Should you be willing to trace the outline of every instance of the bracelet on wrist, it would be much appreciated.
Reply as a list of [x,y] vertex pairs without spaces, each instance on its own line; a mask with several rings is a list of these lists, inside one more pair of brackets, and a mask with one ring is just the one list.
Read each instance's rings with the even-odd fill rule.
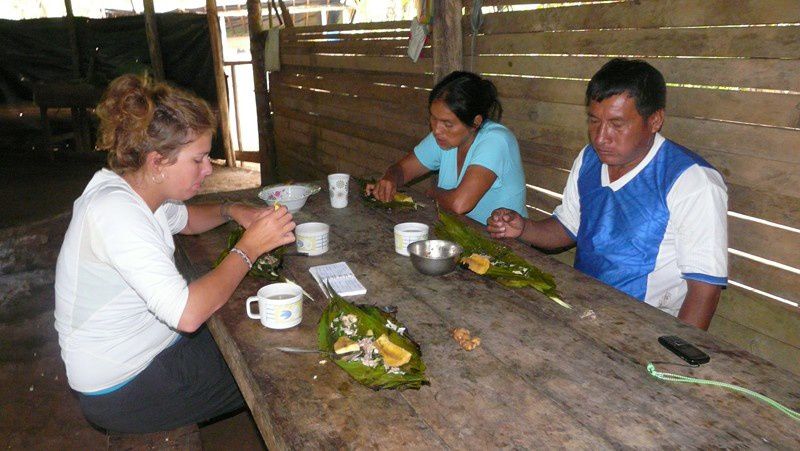
[[234,219],[230,216],[230,209],[233,204],[233,203],[229,201],[226,201],[221,204],[220,205],[220,214],[225,221],[230,221]]
[[252,262],[245,252],[240,249],[236,247],[234,247],[230,249],[230,253],[238,255],[242,260],[248,267],[248,270],[252,269]]

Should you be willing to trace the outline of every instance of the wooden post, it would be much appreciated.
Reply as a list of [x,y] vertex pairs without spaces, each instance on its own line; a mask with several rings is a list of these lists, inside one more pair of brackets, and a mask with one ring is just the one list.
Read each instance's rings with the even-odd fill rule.
[[213,62],[220,123],[220,140],[223,146],[227,167],[235,167],[235,157],[232,146],[230,136],[229,113],[228,107],[227,84],[223,64],[223,56],[218,14],[215,0],[206,0],[206,7]]
[[262,24],[262,12],[260,0],[247,0],[248,16],[248,23],[256,105],[256,110],[259,140],[259,157],[261,172],[261,181],[262,185],[278,180],[277,155],[274,133],[274,125],[270,103],[270,95],[266,81],[266,71],[264,51],[265,35]]
[[67,14],[67,27],[72,58],[72,76],[77,79],[82,77],[80,65],[80,53],[77,33],[74,15],[71,3],[71,0],[64,0]]
[[433,58],[435,83],[453,71],[463,69],[463,50],[461,18],[462,0],[434,0],[433,39]]
[[148,45],[150,59],[154,78],[157,80],[165,80],[165,75],[162,55],[161,51],[153,0],[144,0],[145,29]]

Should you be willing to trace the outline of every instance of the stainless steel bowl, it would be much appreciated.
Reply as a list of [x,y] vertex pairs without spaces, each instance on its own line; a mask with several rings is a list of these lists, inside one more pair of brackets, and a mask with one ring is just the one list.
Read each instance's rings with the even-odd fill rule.
[[458,260],[463,250],[458,244],[449,241],[441,240],[424,240],[411,243],[407,248],[413,266],[421,273],[434,276],[446,274],[454,270],[458,262]]

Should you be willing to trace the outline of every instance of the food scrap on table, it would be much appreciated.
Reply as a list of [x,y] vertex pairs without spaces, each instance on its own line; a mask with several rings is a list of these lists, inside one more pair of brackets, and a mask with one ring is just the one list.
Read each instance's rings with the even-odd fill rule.
[[470,351],[480,345],[481,341],[480,337],[471,337],[470,331],[464,328],[456,328],[452,330],[452,336],[458,343],[461,347],[467,351]]

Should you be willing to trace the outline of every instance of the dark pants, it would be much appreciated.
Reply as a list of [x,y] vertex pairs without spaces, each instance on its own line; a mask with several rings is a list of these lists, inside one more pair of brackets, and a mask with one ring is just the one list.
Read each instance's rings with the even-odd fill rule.
[[110,432],[133,433],[147,433],[174,429],[186,425],[209,420],[244,407],[244,401],[232,375],[208,329],[204,326],[194,334],[181,337],[179,341],[159,354],[144,371],[123,387],[111,393],[96,396],[78,395],[83,413],[90,422]]

